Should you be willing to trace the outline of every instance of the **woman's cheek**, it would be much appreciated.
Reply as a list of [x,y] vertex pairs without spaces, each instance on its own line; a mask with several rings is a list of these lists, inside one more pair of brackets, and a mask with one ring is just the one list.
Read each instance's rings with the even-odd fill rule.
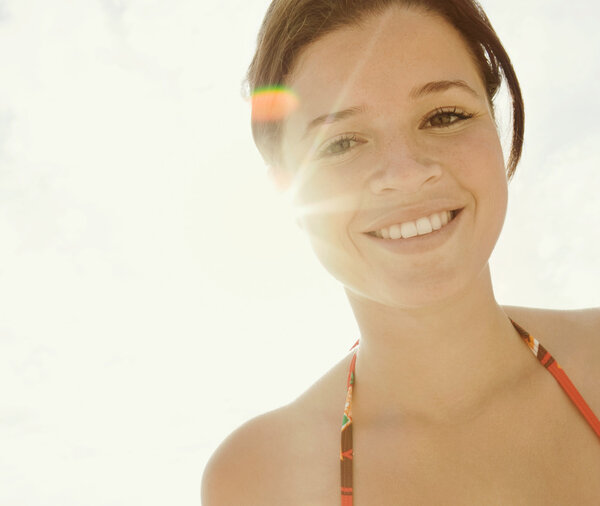
[[466,181],[475,182],[486,181],[490,184],[505,177],[505,167],[502,149],[497,132],[493,126],[485,128],[471,128],[462,133],[460,138],[450,139],[446,147],[449,158],[450,165],[459,177],[463,176]]

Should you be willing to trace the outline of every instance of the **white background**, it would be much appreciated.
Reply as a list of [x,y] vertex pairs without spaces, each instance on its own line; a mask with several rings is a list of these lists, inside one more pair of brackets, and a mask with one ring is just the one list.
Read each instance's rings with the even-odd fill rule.
[[[252,417],[293,400],[346,353],[358,336],[341,288],[321,269],[294,223],[287,199],[274,192],[250,135],[249,105],[241,96],[241,82],[254,49],[256,33],[268,3],[264,0],[78,0],[16,0],[0,2],[0,505],[199,505],[201,472],[209,456],[230,432]],[[523,87],[527,115],[525,156],[510,187],[509,215],[491,263],[499,303],[557,308],[600,306],[600,244],[597,221],[600,211],[600,131],[598,6],[586,0],[489,0],[482,2],[512,58]]]

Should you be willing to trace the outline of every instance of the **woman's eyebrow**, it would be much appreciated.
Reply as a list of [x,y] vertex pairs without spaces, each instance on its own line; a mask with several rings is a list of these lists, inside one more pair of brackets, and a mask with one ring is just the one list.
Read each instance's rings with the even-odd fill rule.
[[452,88],[457,88],[465,90],[474,96],[480,98],[478,93],[465,82],[461,80],[442,80],[438,81],[433,81],[417,87],[413,88],[409,94],[409,96],[413,101],[425,95],[442,92]]
[[364,112],[364,106],[355,106],[343,110],[322,115],[314,119],[308,124],[302,137],[303,141],[313,129],[320,125],[333,123],[341,120],[356,114]]

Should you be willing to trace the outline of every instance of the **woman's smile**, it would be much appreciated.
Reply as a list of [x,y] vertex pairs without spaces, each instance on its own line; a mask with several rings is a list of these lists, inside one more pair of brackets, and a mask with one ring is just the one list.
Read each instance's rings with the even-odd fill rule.
[[457,202],[445,199],[400,209],[395,209],[367,225],[367,233],[387,239],[409,238],[418,235],[422,235],[439,229],[450,221],[464,206]]
[[[406,222],[401,225],[393,225],[389,228],[385,228],[378,231],[364,234],[379,247],[385,248],[395,253],[412,254],[423,253],[441,246],[446,243],[455,232],[460,223],[463,209],[454,211],[445,211],[439,214],[434,214],[433,219],[422,218],[414,222]],[[407,237],[403,237],[405,229],[408,233]],[[402,236],[397,237],[398,233]]]
[[396,224],[376,230],[369,233],[379,238],[395,240],[400,239],[406,239],[418,236],[429,234],[440,229],[455,217],[455,211],[443,211],[438,213],[434,213],[429,216],[421,217],[414,221],[408,221]]

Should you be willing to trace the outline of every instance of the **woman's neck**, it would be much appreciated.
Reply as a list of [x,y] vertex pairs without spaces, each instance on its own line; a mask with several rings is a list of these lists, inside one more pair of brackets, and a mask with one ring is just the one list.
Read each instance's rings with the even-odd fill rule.
[[486,267],[482,275],[458,297],[451,298],[428,307],[412,308],[393,308],[347,293],[361,332],[360,345],[355,368],[356,384],[353,396],[355,413],[360,410],[361,425],[374,424],[374,426],[397,424],[399,420],[415,420],[430,423],[456,423],[469,420],[487,406],[490,399],[520,379],[528,372],[533,361],[525,352],[522,341],[508,318],[494,298],[489,271]]

